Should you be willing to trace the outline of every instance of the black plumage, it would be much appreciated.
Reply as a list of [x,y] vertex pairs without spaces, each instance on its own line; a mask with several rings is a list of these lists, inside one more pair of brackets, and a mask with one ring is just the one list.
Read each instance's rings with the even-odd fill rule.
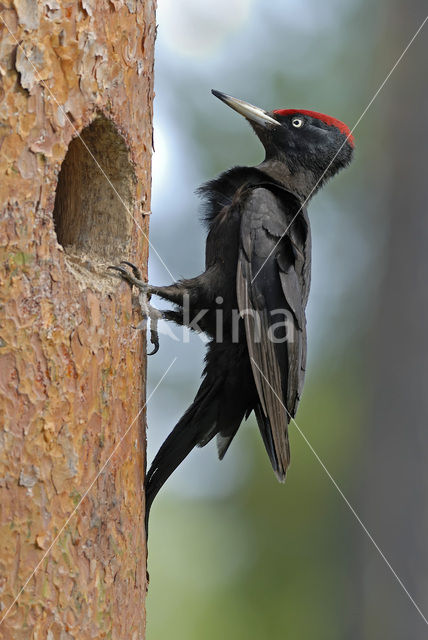
[[[193,402],[158,451],[146,476],[146,498],[147,518],[154,498],[169,476],[195,446],[203,446],[216,435],[220,460],[224,456],[242,421],[254,411],[271,464],[279,480],[284,482],[290,459],[287,425],[296,412],[304,381],[306,354],[306,326],[305,311],[310,283],[311,238],[306,202],[325,180],[350,161],[353,147],[352,136],[343,123],[314,112],[290,110],[269,113],[218,92],[213,93],[248,119],[266,149],[266,159],[257,167],[237,167],[225,172],[199,189],[205,203],[205,218],[208,228],[205,271],[195,278],[182,280],[164,288],[146,285],[119,267],[121,275],[147,293],[158,295],[174,304],[176,308],[161,313],[167,319],[192,325],[185,313],[185,303],[190,307],[190,319],[200,315],[199,328],[209,336],[203,380]],[[221,330],[219,335],[219,310],[221,310]]]

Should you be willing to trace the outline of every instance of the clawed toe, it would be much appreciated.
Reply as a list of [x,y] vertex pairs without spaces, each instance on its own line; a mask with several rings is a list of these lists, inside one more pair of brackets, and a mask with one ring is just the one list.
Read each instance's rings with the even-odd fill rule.
[[146,352],[148,356],[153,355],[159,350],[159,340],[157,326],[157,320],[145,315],[141,321],[136,326],[132,324],[132,328],[137,331],[141,331],[146,329],[147,325],[147,320],[150,319],[150,342],[154,345],[154,349],[150,352]]
[[129,274],[127,270],[123,267],[115,265],[109,265],[107,268],[111,270],[114,270],[119,272],[123,276],[126,278]]
[[[140,270],[131,262],[124,260],[118,265],[111,265],[107,268],[118,272],[118,276],[130,284],[136,286],[139,290],[139,295],[138,297],[143,318],[143,320],[134,328],[138,330],[144,329],[148,318],[150,321],[150,340],[154,347],[147,355],[154,355],[159,349],[159,339],[157,325],[159,320],[162,316],[162,312],[156,309],[149,304],[148,297],[151,292],[151,286],[147,283],[143,282]],[[132,269],[132,274],[124,267],[120,265],[126,265]]]
[[130,267],[131,267],[132,271],[134,275],[138,280],[142,280],[142,276],[140,271],[137,266],[130,262],[125,260],[122,260],[120,264],[124,264]]
[[154,346],[153,350],[147,353],[148,357],[154,355],[158,352],[159,348],[159,339],[157,330],[151,330],[151,339],[150,337],[151,342]]
[[158,321],[162,318],[162,312],[149,304],[146,293],[141,292],[139,296],[139,301],[141,310],[144,320],[139,323],[137,329],[143,328],[148,318],[150,322],[150,340],[154,347],[152,351],[146,355],[154,355],[159,349]]
[[136,266],[129,262],[125,261],[121,261],[121,264],[125,264],[131,267],[133,274],[130,273],[125,267],[118,265],[111,265],[107,268],[118,272],[121,278],[128,282],[129,284],[137,287],[145,293],[148,293],[150,286],[142,280],[141,274],[139,270]]

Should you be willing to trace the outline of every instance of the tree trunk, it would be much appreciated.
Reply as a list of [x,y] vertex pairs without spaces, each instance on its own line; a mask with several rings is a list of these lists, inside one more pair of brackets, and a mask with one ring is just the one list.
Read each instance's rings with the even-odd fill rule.
[[148,217],[143,215],[150,207],[155,0],[40,2],[33,0],[13,0],[0,13],[0,254],[0,639],[80,640],[99,638],[142,640],[145,626],[146,559],[143,486],[145,465],[144,403],[145,393],[145,338],[130,327],[139,315],[128,286],[108,273],[105,267],[126,257],[146,269]]

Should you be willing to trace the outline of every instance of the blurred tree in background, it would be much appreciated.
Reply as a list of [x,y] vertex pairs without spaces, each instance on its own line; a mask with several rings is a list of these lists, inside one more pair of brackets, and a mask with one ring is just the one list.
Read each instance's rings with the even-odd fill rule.
[[[425,274],[427,222],[423,210],[426,134],[426,81],[422,80],[428,35],[422,32],[357,128],[355,161],[309,205],[313,239],[313,280],[308,312],[308,376],[296,422],[418,601],[427,610],[426,553],[426,476],[422,478],[426,414],[423,371],[428,351],[424,334],[427,314]],[[209,640],[220,637],[242,639],[423,638],[424,623],[297,429],[291,425],[292,464],[285,486],[277,484],[253,420],[242,426],[224,461],[218,463],[214,444],[194,452],[171,479],[152,509],[149,566],[151,581],[148,602],[148,639]],[[219,0],[213,5],[194,0],[160,0],[158,15],[154,184],[151,240],[175,276],[191,276],[203,270],[205,232],[198,219],[198,200],[191,194],[200,183],[235,164],[257,164],[262,158],[262,148],[244,121],[209,95],[213,87],[267,108],[302,107],[328,113],[354,125],[425,16],[422,0],[405,7],[404,1],[370,3],[366,0],[301,1]],[[170,327],[177,339],[161,334],[161,352],[149,362],[149,379],[155,384],[175,355],[177,360],[168,379],[149,403],[149,460],[190,402],[199,383],[204,347],[198,335],[183,344],[180,332]],[[153,255],[149,275],[152,283],[165,285],[171,279]]]
[[[377,311],[370,337],[370,355],[367,360],[371,391],[367,433],[361,471],[364,478],[360,497],[363,517],[397,573],[426,616],[428,612],[428,510],[427,439],[428,409],[427,379],[428,367],[428,230],[427,213],[428,191],[426,153],[428,146],[428,130],[425,115],[428,111],[428,85],[425,80],[428,30],[422,33],[392,77],[388,92],[379,99],[379,108],[384,114],[382,156],[386,158],[385,193],[382,206],[386,244],[381,263],[382,275],[376,306]],[[427,637],[427,624],[400,588],[367,540],[363,540],[363,625],[360,638],[387,637],[392,640]],[[390,2],[387,19],[388,45],[384,50],[390,57],[407,43],[426,12],[427,4],[421,0],[408,4],[401,0]]]

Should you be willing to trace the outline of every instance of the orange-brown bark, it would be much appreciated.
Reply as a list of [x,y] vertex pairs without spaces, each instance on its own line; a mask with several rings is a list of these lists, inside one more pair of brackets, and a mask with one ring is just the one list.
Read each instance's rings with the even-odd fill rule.
[[[106,273],[107,265],[126,257],[145,268],[147,259],[147,216],[141,215],[150,208],[153,77],[153,53],[155,33],[155,0],[45,2],[33,0],[15,0],[1,4],[0,35],[0,585],[0,621],[144,404],[145,384],[144,336],[132,330],[138,310],[132,303],[129,287]],[[134,422],[119,447],[0,626],[0,638],[65,640],[103,638],[139,640],[144,637],[146,576],[143,481],[145,461],[144,411]]]

